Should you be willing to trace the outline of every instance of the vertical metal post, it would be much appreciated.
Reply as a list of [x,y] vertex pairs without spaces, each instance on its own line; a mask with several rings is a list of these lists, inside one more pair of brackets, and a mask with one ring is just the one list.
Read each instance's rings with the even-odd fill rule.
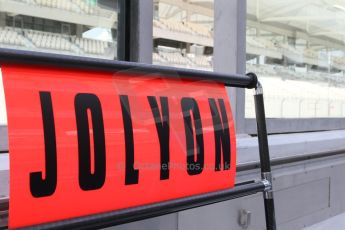
[[[229,74],[231,73],[244,74],[246,67],[246,18],[247,0],[218,0],[214,2],[214,10],[213,15],[209,15],[214,18],[214,46],[213,63],[214,71],[220,73]],[[245,131],[244,107],[245,93],[244,89],[233,87],[227,89],[229,95],[236,126],[237,133],[244,133]]]
[[[275,212],[273,194],[271,169],[269,152],[268,143],[266,123],[264,104],[263,94],[263,90],[261,85],[259,81],[257,81],[257,85],[255,89],[255,94],[254,96],[257,128],[258,141],[260,158],[261,174],[262,179],[271,185],[264,193],[264,201],[266,222],[266,226],[267,230],[276,230]],[[257,78],[254,73],[248,73],[247,75]]]
[[123,0],[119,0],[118,3],[118,18],[117,39],[117,45],[118,43],[117,52],[117,59],[123,61],[130,61],[130,39],[131,41],[130,35],[131,15],[131,1]]
[[119,10],[118,21],[118,60],[147,63],[152,64],[153,41],[153,0],[118,0],[118,6]]

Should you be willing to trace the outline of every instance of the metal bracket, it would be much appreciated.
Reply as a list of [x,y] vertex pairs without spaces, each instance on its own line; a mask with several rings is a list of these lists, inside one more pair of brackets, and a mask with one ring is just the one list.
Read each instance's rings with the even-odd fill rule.
[[251,215],[252,213],[250,211],[243,209],[241,211],[240,209],[239,216],[239,221],[238,219],[239,224],[243,229],[247,229],[249,226],[251,222]]
[[257,84],[255,88],[255,94],[253,95],[262,95],[263,93],[263,89],[261,84],[258,80],[257,83]]
[[272,180],[272,176],[271,172],[264,172],[260,175],[262,175],[262,180],[263,178],[262,182],[263,182],[265,186],[264,197],[266,199],[273,199],[273,191]]

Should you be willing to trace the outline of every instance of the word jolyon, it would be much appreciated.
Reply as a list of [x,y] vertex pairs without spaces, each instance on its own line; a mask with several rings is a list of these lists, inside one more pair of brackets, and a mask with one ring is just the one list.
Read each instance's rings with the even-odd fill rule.
[[[104,185],[106,174],[106,155],[104,125],[101,104],[99,98],[94,94],[84,93],[80,93],[76,95],[74,100],[78,142],[79,185],[82,190],[94,190],[99,189]],[[45,170],[46,174],[44,180],[41,172],[30,172],[30,190],[32,195],[37,198],[52,195],[55,191],[57,184],[57,157],[55,128],[52,101],[50,92],[39,92],[42,114],[44,132],[45,154]],[[186,163],[189,165],[194,165],[199,167],[186,167],[189,176],[196,175],[202,173],[204,162],[204,144],[200,112],[196,100],[190,97],[183,97],[180,102],[184,122],[186,142]],[[227,115],[223,99],[218,99],[219,112],[215,98],[209,98],[208,100],[213,122],[215,143],[215,171],[220,171],[222,165],[224,170],[229,170],[230,166],[230,138]],[[169,126],[169,114],[168,97],[159,97],[161,110],[159,108],[156,96],[148,96],[147,98],[151,109],[160,143],[160,165],[169,165],[169,137],[170,133]],[[129,100],[127,95],[120,95],[120,101],[124,127],[126,160],[125,165],[125,185],[138,184],[139,170],[134,168],[134,143],[132,123]],[[91,120],[93,129],[94,153],[94,173],[91,172],[90,140],[88,114],[88,109],[91,113]],[[169,167],[160,167],[160,180],[164,180],[169,179]],[[220,163],[223,157],[223,164]]]

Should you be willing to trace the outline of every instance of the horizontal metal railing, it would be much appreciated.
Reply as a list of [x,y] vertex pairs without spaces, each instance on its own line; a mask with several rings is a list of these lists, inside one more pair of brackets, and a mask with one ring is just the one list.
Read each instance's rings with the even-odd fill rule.
[[[270,184],[265,183],[265,181],[252,181],[238,184],[234,188],[207,193],[193,196],[146,205],[109,212],[70,219],[34,226],[30,226],[29,228],[40,229],[89,229],[102,228],[131,222],[159,216],[171,213],[207,205],[237,198],[254,194],[259,192],[263,192],[270,188]],[[8,205],[8,198],[2,198],[0,201],[0,217],[3,221],[0,227],[7,227]]]
[[202,81],[223,83],[224,85],[228,86],[244,88],[255,88],[257,84],[257,79],[255,74],[244,75],[236,74],[223,74],[214,72],[197,70],[193,70],[171,67],[162,66],[140,63],[100,59],[65,55],[26,51],[16,50],[0,48],[0,63],[4,64],[5,63],[30,64],[48,66],[75,68],[86,70],[92,70],[118,72],[118,71],[139,74],[146,74],[152,76],[156,75],[162,77],[177,79],[181,78]]

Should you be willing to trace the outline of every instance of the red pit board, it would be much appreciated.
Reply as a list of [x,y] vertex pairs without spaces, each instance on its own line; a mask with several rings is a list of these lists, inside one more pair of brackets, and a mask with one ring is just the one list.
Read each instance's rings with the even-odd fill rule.
[[175,79],[155,75],[114,72],[105,72],[6,64],[1,67],[7,109],[10,157],[10,185],[9,228],[15,228],[39,224],[170,200],[234,187],[236,164],[236,144],[234,122],[227,93],[224,85],[217,83]]

